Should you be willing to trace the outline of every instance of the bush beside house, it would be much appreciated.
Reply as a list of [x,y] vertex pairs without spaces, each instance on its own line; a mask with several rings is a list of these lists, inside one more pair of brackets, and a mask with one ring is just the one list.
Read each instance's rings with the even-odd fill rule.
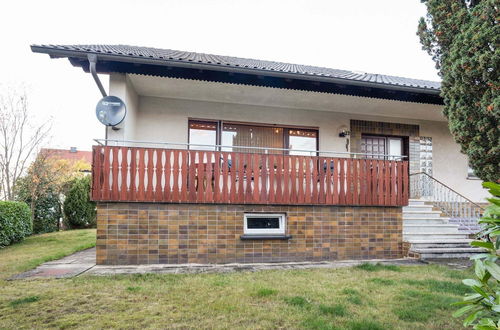
[[71,185],[65,199],[63,209],[64,209],[65,221],[66,225],[70,228],[85,228],[94,227],[96,223],[96,203],[90,200],[91,176],[80,178],[78,178],[72,181]]
[[0,201],[0,248],[22,240],[26,236],[31,234],[32,232],[31,212],[27,204],[23,202],[5,201]]

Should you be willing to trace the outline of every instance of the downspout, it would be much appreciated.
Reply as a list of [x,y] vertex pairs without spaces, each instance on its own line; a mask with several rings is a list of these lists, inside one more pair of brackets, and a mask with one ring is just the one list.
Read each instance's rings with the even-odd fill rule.
[[[89,70],[93,78],[103,97],[104,97],[108,96],[97,74],[96,69],[97,59],[97,55],[95,54],[88,54],[89,68]],[[109,127],[105,126],[105,145],[107,145],[108,135],[108,128]]]

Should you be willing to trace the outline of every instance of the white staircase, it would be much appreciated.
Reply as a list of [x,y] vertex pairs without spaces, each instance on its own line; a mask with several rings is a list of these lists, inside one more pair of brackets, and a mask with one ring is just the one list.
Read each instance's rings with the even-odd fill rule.
[[410,251],[419,255],[421,259],[447,258],[467,258],[483,251],[482,249],[470,246],[469,244],[472,240],[467,233],[459,229],[460,225],[451,223],[449,218],[443,216],[442,211],[435,211],[432,204],[426,204],[426,200],[410,199],[409,205],[403,208],[403,240],[410,243]]

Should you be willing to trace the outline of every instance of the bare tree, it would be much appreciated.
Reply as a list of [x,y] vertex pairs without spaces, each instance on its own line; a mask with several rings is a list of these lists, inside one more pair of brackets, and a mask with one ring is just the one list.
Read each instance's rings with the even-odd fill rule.
[[17,89],[11,88],[0,94],[0,199],[11,200],[14,198],[13,187],[16,181],[25,171],[31,159],[36,156],[39,148],[48,138],[51,126],[49,121],[40,124],[36,124],[28,109],[28,100],[26,90],[22,88]]

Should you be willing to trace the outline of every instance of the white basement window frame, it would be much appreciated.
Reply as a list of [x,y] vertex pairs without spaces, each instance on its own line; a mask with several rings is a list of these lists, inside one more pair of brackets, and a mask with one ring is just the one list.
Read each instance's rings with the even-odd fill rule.
[[[282,213],[244,213],[244,235],[249,236],[264,236],[268,235],[273,236],[285,236],[286,230],[286,214]],[[262,219],[265,218],[277,218],[279,226],[278,228],[249,228],[249,222],[251,222],[251,219]],[[250,227],[255,227],[251,225]]]

